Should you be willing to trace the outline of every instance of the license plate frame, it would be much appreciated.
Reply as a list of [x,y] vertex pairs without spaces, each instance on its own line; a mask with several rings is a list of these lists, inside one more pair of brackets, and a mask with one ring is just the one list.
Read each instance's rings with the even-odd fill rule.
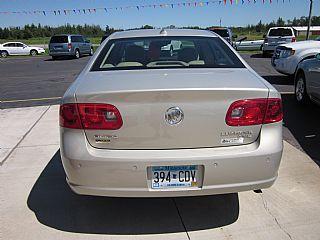
[[180,165],[178,166],[156,166],[148,167],[150,176],[149,178],[150,182],[150,189],[155,190],[181,189],[196,189],[201,187],[202,175],[202,170],[201,166],[197,165]]

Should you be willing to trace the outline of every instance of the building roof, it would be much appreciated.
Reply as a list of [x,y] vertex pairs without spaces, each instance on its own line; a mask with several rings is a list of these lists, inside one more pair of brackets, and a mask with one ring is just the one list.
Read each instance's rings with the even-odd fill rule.
[[[299,26],[295,27],[291,27],[295,30],[298,31],[307,31],[307,28],[309,27],[305,26]],[[311,26],[310,29],[312,31],[320,31],[320,26]]]

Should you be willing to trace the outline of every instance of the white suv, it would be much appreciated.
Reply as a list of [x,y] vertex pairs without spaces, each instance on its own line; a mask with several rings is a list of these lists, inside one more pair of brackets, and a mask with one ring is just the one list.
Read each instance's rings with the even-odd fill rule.
[[263,56],[267,56],[268,53],[273,53],[276,48],[278,45],[293,42],[297,41],[296,40],[295,34],[293,28],[289,27],[274,27],[269,29],[268,33],[264,37],[265,39],[263,45]]

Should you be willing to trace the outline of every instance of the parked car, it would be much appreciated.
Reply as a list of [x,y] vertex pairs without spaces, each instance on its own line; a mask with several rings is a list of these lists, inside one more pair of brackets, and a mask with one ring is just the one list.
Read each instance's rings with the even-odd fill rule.
[[306,103],[310,102],[310,100],[320,105],[320,52],[314,58],[305,60],[298,64],[297,73],[295,77],[295,98],[298,103]]
[[234,46],[233,40],[238,37],[236,36],[238,35],[234,35],[231,29],[226,27],[213,27],[209,28],[209,30],[217,34],[223,38],[232,46]]
[[271,61],[272,65],[278,72],[287,75],[295,76],[296,71],[299,63],[304,60],[309,58],[313,58],[316,54],[320,52],[320,41],[311,40],[309,41],[303,41],[285,44],[278,46],[273,56]]
[[268,33],[263,37],[265,38],[263,46],[263,56],[267,56],[269,54],[274,52],[277,46],[281,45],[286,43],[295,42],[296,40],[295,34],[293,28],[289,27],[274,27],[269,29]]
[[[282,135],[282,106],[279,92],[253,70],[228,43],[216,34],[208,31],[179,29],[161,30],[154,29],[118,32],[111,35],[108,41],[104,41],[98,51],[64,95],[60,109],[61,155],[69,186],[78,194],[124,197],[161,197],[207,195],[260,189],[270,187],[276,180],[283,148]],[[192,47],[181,47],[176,54],[172,55],[162,52],[161,47],[171,42],[182,40]],[[145,42],[159,47],[143,48]]]
[[245,37],[236,41],[234,44],[236,50],[262,50],[263,46],[264,40],[258,40],[246,41],[247,37]]
[[67,35],[56,35],[52,37],[51,37],[49,45],[49,54],[54,60],[58,57],[65,56],[71,56],[77,59],[86,54],[91,55],[89,56],[93,55],[93,50],[94,52],[92,45],[89,40],[88,40],[81,35],[71,35],[65,34]]
[[9,55],[27,55],[36,56],[36,55],[45,53],[45,50],[42,48],[41,47],[29,46],[21,42],[5,42],[7,43],[0,44],[0,51],[1,57],[6,57]]

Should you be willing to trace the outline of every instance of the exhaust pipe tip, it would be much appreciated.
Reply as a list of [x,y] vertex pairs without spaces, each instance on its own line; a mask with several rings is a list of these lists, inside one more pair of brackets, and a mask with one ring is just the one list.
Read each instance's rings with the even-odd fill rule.
[[258,190],[254,190],[254,193],[261,194],[262,192],[262,190],[260,189],[256,189]]

